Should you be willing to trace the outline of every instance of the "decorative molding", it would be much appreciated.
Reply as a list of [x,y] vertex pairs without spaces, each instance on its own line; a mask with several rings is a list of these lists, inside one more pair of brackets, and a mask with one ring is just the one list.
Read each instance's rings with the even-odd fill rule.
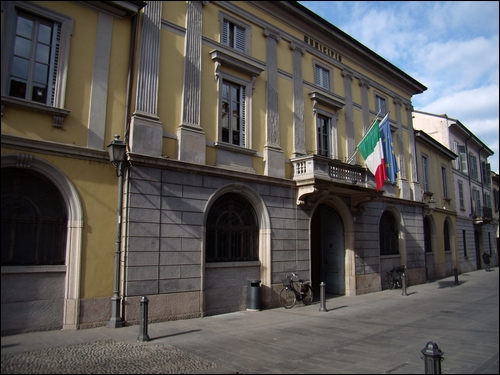
[[292,41],[289,46],[290,49],[294,51],[299,51],[303,56],[306,52],[305,49],[298,45],[296,42]]
[[348,78],[349,79],[352,81],[354,79],[354,75],[353,72],[347,69],[343,69],[341,73],[344,78]]
[[29,168],[31,167],[31,163],[33,159],[34,156],[30,154],[23,154],[21,153],[17,155],[16,165],[14,166],[21,168]]
[[370,89],[371,85],[370,81],[369,81],[366,79],[359,77],[357,77],[359,86],[364,87],[362,88]]
[[318,91],[314,91],[309,93],[309,97],[313,102],[313,113],[316,114],[316,105],[319,104],[331,108],[336,112],[343,108],[345,106],[345,102],[341,101],[330,95]]
[[9,106],[50,115],[52,115],[53,119],[52,126],[56,128],[62,128],[64,120],[70,113],[70,110],[63,109],[54,107],[39,103],[29,101],[22,99],[11,97],[5,96],[1,96],[2,112],[2,117],[4,110],[4,105]]
[[280,34],[277,30],[271,29],[266,27],[263,32],[263,35],[267,36],[265,37],[270,37],[276,40],[278,43],[281,42],[282,38]]
[[240,72],[248,75],[252,77],[257,77],[265,70],[264,66],[257,63],[247,58],[242,55],[235,52],[231,53],[219,49],[215,49],[210,51],[210,55],[215,64],[215,79],[217,80],[220,73],[221,66],[231,68]]

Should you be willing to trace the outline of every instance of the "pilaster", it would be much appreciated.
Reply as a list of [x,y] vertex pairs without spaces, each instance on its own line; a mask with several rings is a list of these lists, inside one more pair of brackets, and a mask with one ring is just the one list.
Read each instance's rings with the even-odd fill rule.
[[371,124],[369,116],[369,108],[368,91],[371,87],[370,82],[362,78],[358,78],[358,83],[361,88],[362,111],[364,130],[364,134],[366,134],[367,133],[369,129]]
[[200,164],[205,164],[206,160],[206,139],[200,122],[201,100],[201,61],[202,39],[202,10],[203,2],[199,1],[188,1],[187,6],[186,29],[184,57],[184,81],[182,99],[182,122],[179,127],[177,132],[178,138],[178,159],[184,161]]
[[348,158],[354,154],[356,147],[354,135],[353,107],[352,88],[352,81],[354,77],[352,72],[345,69],[342,71],[342,75],[344,78],[345,107],[345,115],[346,137],[346,157]]
[[302,57],[306,52],[296,45],[293,41],[290,45],[292,52],[293,76],[293,109],[294,117],[293,121],[294,137],[294,148],[293,155],[294,157],[306,154],[305,131],[304,105],[303,88],[302,63]]
[[281,36],[275,31],[267,28],[263,31],[266,37],[266,61],[267,59],[266,74],[267,84],[266,91],[267,97],[266,120],[266,144],[264,148],[264,174],[270,176],[281,178],[285,178],[285,157],[280,145],[280,139],[278,97],[278,77],[277,54],[277,45],[281,40]]
[[140,39],[139,63],[137,77],[136,106],[131,120],[129,140],[129,147],[132,152],[154,156],[161,156],[162,152],[162,137],[163,135],[162,124],[157,114],[160,47],[161,15],[162,7],[162,1],[150,1],[143,9],[142,25]]

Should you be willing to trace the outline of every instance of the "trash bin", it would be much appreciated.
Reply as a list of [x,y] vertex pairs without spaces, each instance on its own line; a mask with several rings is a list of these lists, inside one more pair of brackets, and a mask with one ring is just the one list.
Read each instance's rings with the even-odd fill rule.
[[260,286],[261,280],[247,280],[247,310],[252,311],[259,311],[261,308],[261,288]]

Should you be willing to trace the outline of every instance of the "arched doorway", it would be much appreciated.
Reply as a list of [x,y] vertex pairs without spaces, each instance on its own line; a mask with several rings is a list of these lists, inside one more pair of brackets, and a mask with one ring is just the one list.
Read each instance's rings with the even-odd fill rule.
[[477,229],[475,230],[474,231],[475,250],[476,258],[476,264],[477,270],[478,270],[482,268],[481,263],[481,259],[480,240],[480,233]]
[[213,315],[244,310],[246,306],[247,279],[260,279],[259,242],[259,223],[257,214],[253,205],[244,195],[233,192],[227,192],[215,199],[207,214],[205,244],[204,315]]
[[326,293],[344,295],[346,290],[345,279],[345,256],[344,233],[344,227],[342,221],[336,212],[332,208],[322,203],[318,207],[311,221],[311,257],[312,279],[313,287],[317,288],[321,282],[326,283]]
[[[2,286],[5,287],[4,279],[24,278],[36,275],[43,277],[44,282],[29,282],[30,288],[23,288],[14,280],[17,289],[34,291],[35,286],[39,292],[45,284],[45,295],[54,296],[50,289],[63,282],[62,305],[62,320],[56,323],[57,328],[68,329],[77,329],[79,321],[79,312],[81,251],[82,246],[83,211],[78,193],[74,185],[64,173],[52,164],[40,158],[27,154],[6,154],[1,157],[2,174],[14,169],[20,172],[30,171],[38,178],[42,179],[47,186],[50,192],[57,196],[64,211],[63,215],[66,221],[65,228],[65,235],[58,239],[63,242],[64,264],[60,265],[54,263],[46,265],[27,265],[8,267],[2,267]],[[44,324],[40,324],[40,317],[35,313],[35,319],[21,317],[17,311],[16,321],[24,320],[25,326],[13,328],[14,333],[43,329]],[[52,282],[62,274],[66,275],[58,283]],[[2,333],[4,330],[4,310],[2,306]],[[61,309],[60,304],[49,304],[50,308],[56,308]],[[47,315],[60,316],[58,312],[50,311]],[[53,217],[47,217],[46,224],[51,221]],[[2,236],[2,253],[4,244],[4,236]],[[46,327],[55,327],[50,322]],[[29,312],[32,316],[34,311],[30,308]],[[2,182],[2,199],[4,186]],[[48,258],[55,258],[51,254]],[[27,324],[36,325],[33,327]]]
[[424,217],[424,245],[426,261],[426,276],[427,280],[434,280],[435,278],[434,255],[433,251],[432,236],[432,230],[431,221],[428,217]]

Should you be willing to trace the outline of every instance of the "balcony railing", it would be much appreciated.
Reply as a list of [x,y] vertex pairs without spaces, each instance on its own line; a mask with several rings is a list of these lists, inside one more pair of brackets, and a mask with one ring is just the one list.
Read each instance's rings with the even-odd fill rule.
[[474,209],[473,216],[475,220],[475,223],[480,225],[485,224],[491,222],[493,217],[491,208],[484,206],[482,207],[477,207]]
[[305,181],[311,179],[317,179],[333,181],[350,184],[357,183],[366,183],[366,169],[358,165],[355,165],[344,163],[339,160],[335,160],[316,155],[307,155],[294,158],[291,160],[293,167],[293,179],[296,181]]

